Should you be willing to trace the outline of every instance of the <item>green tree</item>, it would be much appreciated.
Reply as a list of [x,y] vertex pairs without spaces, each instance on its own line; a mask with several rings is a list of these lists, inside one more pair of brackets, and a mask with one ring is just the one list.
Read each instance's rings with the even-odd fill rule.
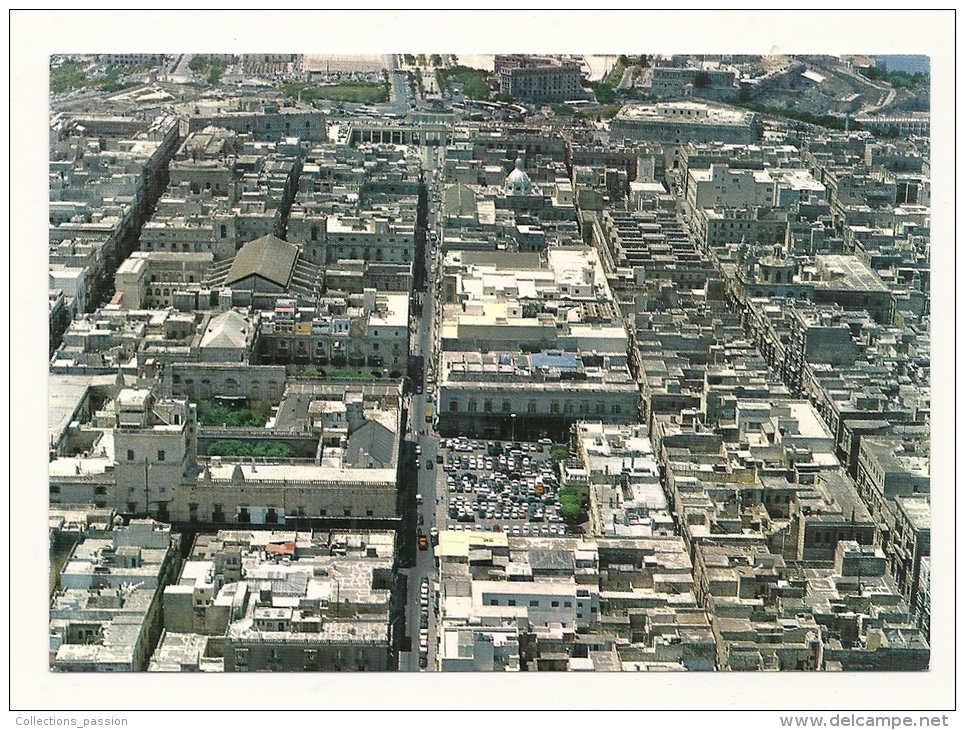
[[258,457],[275,458],[287,458],[293,456],[293,451],[287,444],[275,442],[258,442],[252,449],[252,456]]
[[550,449],[549,455],[552,459],[558,462],[562,462],[569,458],[569,449],[565,446],[555,446]]
[[559,493],[560,509],[559,507],[560,516],[569,524],[578,524],[586,521],[587,517],[584,507],[575,489],[571,487],[563,487]]
[[598,102],[601,104],[612,104],[615,100],[615,93],[613,88],[610,84],[602,82],[593,82],[591,86]]

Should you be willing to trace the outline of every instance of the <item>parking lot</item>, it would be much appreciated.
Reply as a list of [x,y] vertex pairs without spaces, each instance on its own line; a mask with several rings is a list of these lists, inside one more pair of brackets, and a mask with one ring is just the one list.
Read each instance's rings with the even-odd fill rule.
[[527,443],[471,440],[462,438],[441,440],[437,461],[442,471],[438,479],[446,486],[442,492],[446,497],[447,530],[504,532],[514,536],[554,536],[567,534],[567,529],[558,513],[559,503],[558,497],[559,483],[555,465],[548,452],[552,444],[548,439],[537,443]]

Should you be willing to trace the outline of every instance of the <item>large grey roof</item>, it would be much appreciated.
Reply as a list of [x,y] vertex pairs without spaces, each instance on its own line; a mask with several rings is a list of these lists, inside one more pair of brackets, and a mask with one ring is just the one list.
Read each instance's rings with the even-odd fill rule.
[[379,422],[370,420],[349,436],[347,447],[347,463],[358,465],[360,452],[364,452],[375,461],[384,466],[390,466],[393,462],[393,449],[395,442],[395,434]]
[[230,285],[254,275],[259,276],[282,287],[287,287],[291,277],[298,251],[298,247],[269,234],[244,245],[238,252],[225,279],[225,284]]

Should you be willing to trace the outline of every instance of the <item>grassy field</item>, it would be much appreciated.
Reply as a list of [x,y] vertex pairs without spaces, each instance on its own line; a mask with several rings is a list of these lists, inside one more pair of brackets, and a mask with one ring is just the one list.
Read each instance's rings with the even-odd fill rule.
[[606,104],[597,109],[577,110],[562,104],[552,104],[551,107],[558,116],[567,116],[582,119],[589,119],[594,120],[598,117],[602,119],[613,119],[623,106],[618,103],[613,104]]
[[283,85],[283,94],[290,98],[298,98],[300,93],[302,101],[308,103],[318,100],[323,100],[354,103],[383,103],[389,101],[389,89],[387,84],[375,82],[343,82],[335,85],[320,85],[304,83],[289,83]]

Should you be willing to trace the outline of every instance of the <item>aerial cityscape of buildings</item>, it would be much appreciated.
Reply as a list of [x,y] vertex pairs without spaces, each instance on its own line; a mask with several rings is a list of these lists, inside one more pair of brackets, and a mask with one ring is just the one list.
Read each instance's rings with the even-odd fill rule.
[[49,487],[49,668],[56,672],[426,672],[919,671],[931,662],[931,150],[928,74],[890,71],[887,59],[861,55],[499,55],[405,54],[349,56],[115,53],[50,57],[48,477]]

